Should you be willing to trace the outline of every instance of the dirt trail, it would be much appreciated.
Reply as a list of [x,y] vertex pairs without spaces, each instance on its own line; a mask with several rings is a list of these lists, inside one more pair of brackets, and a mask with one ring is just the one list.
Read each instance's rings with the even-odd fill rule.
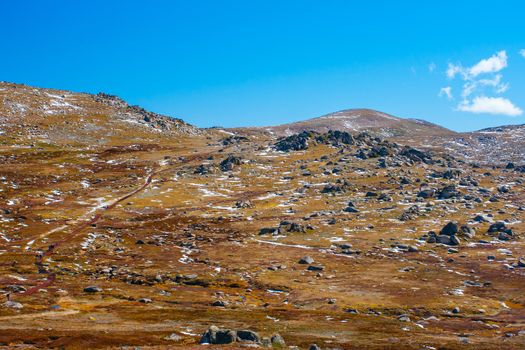
[[48,287],[54,283],[56,279],[56,275],[48,271],[43,264],[43,258],[54,253],[54,250],[61,245],[73,239],[86,228],[98,222],[104,212],[110,210],[123,201],[142,191],[151,184],[154,176],[168,169],[164,168],[153,171],[149,174],[143,184],[139,187],[125,195],[116,199],[110,204],[102,208],[102,210],[94,215],[91,219],[80,224],[68,234],[60,240],[50,244],[45,252],[39,253],[35,256],[35,263],[40,273],[45,273],[48,275],[45,280],[19,294],[20,295],[29,295],[33,294],[42,288]]
[[[35,314],[34,313],[28,314],[17,315],[9,316],[4,316],[0,317],[0,321],[6,320],[10,321],[22,319],[31,319],[49,317],[58,317],[77,314],[81,311],[77,310],[66,310],[64,311],[48,311]],[[4,324],[0,323],[0,328],[2,328],[2,325],[9,329],[12,328],[12,325],[8,323]]]
[[[43,263],[44,257],[52,255],[57,247],[73,239],[85,229],[99,221],[104,212],[112,209],[120,203],[126,200],[147,188],[152,182],[154,177],[161,173],[169,170],[173,170],[176,166],[168,166],[163,165],[158,169],[152,171],[146,178],[143,184],[134,190],[116,199],[110,204],[101,208],[101,211],[97,212],[92,218],[86,221],[78,223],[76,228],[75,228],[60,240],[50,244],[45,252],[35,255],[35,264],[39,272],[43,274],[47,274],[46,280],[32,280],[28,279],[23,281],[23,284],[36,283],[36,285],[16,295],[32,295],[40,289],[52,285],[56,279],[56,275],[46,269]],[[185,164],[208,157],[209,153],[204,153],[190,156],[180,162],[177,166]],[[3,279],[0,283],[10,283],[20,285],[22,281],[16,280],[11,281]],[[54,229],[43,234],[44,237],[52,233],[59,232],[62,227],[67,228],[63,226]],[[13,294],[10,299],[14,299]]]

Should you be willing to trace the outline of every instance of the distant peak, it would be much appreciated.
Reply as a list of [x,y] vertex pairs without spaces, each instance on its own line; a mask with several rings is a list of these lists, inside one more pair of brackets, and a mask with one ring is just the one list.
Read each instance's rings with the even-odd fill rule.
[[349,118],[349,117],[353,118],[364,117],[362,118],[371,117],[375,117],[384,118],[392,120],[402,120],[402,118],[399,118],[386,113],[381,112],[376,110],[363,108],[357,108],[355,109],[347,109],[338,111],[324,115],[318,118],[332,119],[343,118]]

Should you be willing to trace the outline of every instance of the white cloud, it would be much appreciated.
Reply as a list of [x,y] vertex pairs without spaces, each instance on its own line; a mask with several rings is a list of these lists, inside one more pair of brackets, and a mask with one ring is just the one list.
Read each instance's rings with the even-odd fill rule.
[[440,97],[445,96],[448,98],[446,99],[452,100],[453,98],[452,91],[451,93],[452,88],[449,86],[448,86],[440,89],[438,96]]
[[492,73],[496,73],[507,67],[507,55],[505,50],[503,50],[486,59],[483,59],[476,64],[470,67],[464,67],[460,64],[449,63],[447,71],[446,70],[447,77],[453,79],[456,75],[460,74],[464,80],[471,80],[482,74]]
[[482,60],[473,66],[469,69],[469,73],[472,77],[476,77],[480,74],[487,73],[493,73],[498,72],[507,67],[507,55],[505,49],[488,58]]
[[454,65],[456,64],[449,63],[448,66],[446,73],[449,78],[453,79],[458,73],[462,73],[463,72],[463,68],[459,65]]
[[509,100],[505,98],[499,97],[493,97],[477,96],[472,101],[464,100],[458,105],[457,110],[465,112],[469,112],[479,114],[483,113],[496,115],[517,116],[522,114],[523,112],[520,108],[516,106]]
[[430,73],[434,72],[434,71],[436,68],[437,67],[435,63],[433,62],[431,62],[428,67],[428,69]]
[[[481,113],[497,115],[516,116],[520,115],[524,112],[508,99],[503,97],[493,97],[484,95],[490,93],[495,95],[504,93],[510,88],[509,84],[503,81],[503,77],[500,71],[507,67],[508,63],[508,58],[505,50],[501,50],[490,57],[481,60],[472,66],[468,67],[464,67],[460,62],[456,63],[449,63],[446,73],[447,77],[452,80],[458,76],[463,83],[460,86],[462,101],[456,106],[456,110],[465,112],[481,114]],[[440,88],[439,97],[447,96],[448,100],[453,99],[451,86]],[[525,58],[525,48],[519,52]]]

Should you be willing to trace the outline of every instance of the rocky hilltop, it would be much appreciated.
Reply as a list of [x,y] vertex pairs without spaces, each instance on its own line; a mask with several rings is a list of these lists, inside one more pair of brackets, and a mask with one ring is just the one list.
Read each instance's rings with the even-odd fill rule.
[[504,165],[510,162],[522,163],[525,158],[525,144],[522,140],[525,135],[525,125],[502,126],[471,132],[459,133],[420,119],[401,118],[377,111],[368,109],[349,109],[325,115],[320,117],[282,125],[254,128],[236,128],[231,131],[245,133],[267,133],[275,137],[288,136],[306,131],[327,132],[331,130],[345,131],[353,134],[365,131],[373,135],[424,149],[453,154],[468,161],[482,163],[486,165]]
[[78,93],[67,91],[51,89],[36,88],[19,84],[7,83],[0,83],[0,130],[6,135],[23,140],[30,138],[36,142],[65,143],[89,143],[94,144],[120,140],[128,143],[129,137],[138,136],[142,139],[179,135],[194,135],[200,133],[199,129],[179,119],[169,117],[147,111],[137,106],[131,106],[118,97],[103,93],[96,94]]
[[320,132],[326,132],[330,130],[337,130],[351,132],[367,131],[381,137],[396,137],[421,134],[426,136],[447,135],[451,135],[455,134],[453,131],[425,121],[417,119],[406,119],[397,117],[377,111],[368,109],[348,109],[329,114],[316,118],[283,125],[268,127],[264,127],[263,129],[274,133],[280,136],[306,131],[312,130]]

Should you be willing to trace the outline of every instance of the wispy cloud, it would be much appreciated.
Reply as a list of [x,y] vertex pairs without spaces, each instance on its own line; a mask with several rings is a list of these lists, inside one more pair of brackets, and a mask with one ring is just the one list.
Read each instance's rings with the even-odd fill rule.
[[520,108],[516,106],[509,100],[505,98],[501,97],[493,97],[477,96],[472,101],[464,100],[458,105],[457,109],[458,111],[469,112],[479,114],[483,114],[483,113],[496,115],[517,116],[522,114],[523,112]]
[[448,67],[446,73],[448,78],[453,79],[459,73],[461,73],[465,70],[459,65],[457,65],[450,63],[449,62]]
[[519,52],[520,55],[525,58],[525,49],[521,49]]
[[435,63],[433,62],[432,62],[428,65],[428,69],[430,73],[434,72],[434,71],[437,67]]
[[509,84],[502,82],[502,74],[498,74],[491,78],[482,79],[474,80],[470,80],[466,82],[463,86],[462,95],[463,98],[466,98],[476,91],[484,87],[492,87],[495,93],[503,93],[509,89]]
[[452,100],[453,99],[452,90],[451,92],[452,88],[449,86],[448,86],[440,89],[438,96],[441,97],[446,96],[448,100]]

